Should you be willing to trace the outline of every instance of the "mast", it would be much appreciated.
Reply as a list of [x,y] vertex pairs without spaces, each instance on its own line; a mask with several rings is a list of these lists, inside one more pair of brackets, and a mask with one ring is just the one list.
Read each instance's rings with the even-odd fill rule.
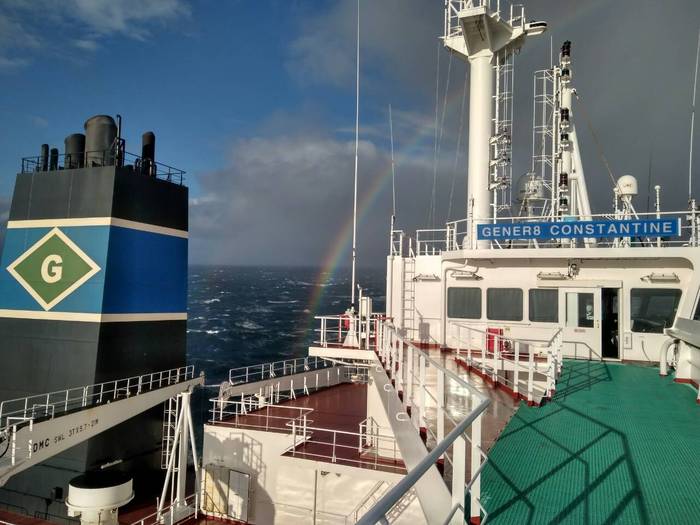
[[355,147],[354,170],[353,216],[352,258],[351,298],[351,303],[354,310],[355,306],[356,270],[357,212],[358,174],[359,142],[359,119],[360,69],[360,0],[357,0],[357,20],[356,43],[356,101],[355,124]]
[[527,36],[538,35],[546,30],[546,22],[526,22],[524,7],[512,7],[509,12],[502,12],[498,2],[495,10],[491,8],[493,3],[486,0],[446,0],[444,45],[451,51],[468,62],[470,67],[470,95],[467,203],[471,247],[489,247],[488,241],[475,242],[476,224],[491,222],[491,212],[492,192],[498,191],[498,181],[491,180],[492,165],[499,160],[492,157],[493,145],[498,138],[499,130],[495,129],[494,122],[495,56],[506,56],[521,48]]

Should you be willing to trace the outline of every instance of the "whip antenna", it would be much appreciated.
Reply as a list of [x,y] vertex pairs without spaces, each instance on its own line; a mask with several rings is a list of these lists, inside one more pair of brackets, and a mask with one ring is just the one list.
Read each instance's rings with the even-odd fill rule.
[[692,194],[692,177],[693,155],[693,142],[694,126],[695,112],[696,94],[698,70],[698,63],[700,56],[700,28],[698,34],[698,41],[696,55],[694,79],[693,92],[691,111],[690,143],[689,154],[688,192],[688,200],[690,201]]
[[360,84],[360,0],[357,1],[356,62],[356,101],[355,124],[355,147],[354,170],[353,218],[352,258],[351,302],[354,309],[355,304],[356,260],[357,222],[357,203],[358,181],[359,132],[359,106]]

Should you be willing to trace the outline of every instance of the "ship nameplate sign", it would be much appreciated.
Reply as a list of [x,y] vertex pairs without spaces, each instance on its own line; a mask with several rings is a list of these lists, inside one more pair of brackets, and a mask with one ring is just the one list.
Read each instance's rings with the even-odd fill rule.
[[19,283],[39,304],[44,310],[49,311],[100,271],[100,267],[59,228],[53,228],[14,261],[7,270]]
[[680,218],[670,218],[668,219],[643,219],[619,220],[541,222],[521,222],[494,224],[477,224],[477,240],[516,240],[592,238],[596,239],[622,237],[670,237],[681,236],[681,225]]

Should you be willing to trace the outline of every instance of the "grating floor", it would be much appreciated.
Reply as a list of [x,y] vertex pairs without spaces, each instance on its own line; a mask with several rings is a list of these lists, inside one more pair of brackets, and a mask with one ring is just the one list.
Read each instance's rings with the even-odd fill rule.
[[696,390],[658,376],[658,369],[640,366],[570,360],[565,362],[557,392],[552,402],[540,408],[528,407],[522,404],[493,447],[482,477],[482,502],[489,513],[489,524],[654,524],[660,523],[700,524],[700,407],[695,403]]

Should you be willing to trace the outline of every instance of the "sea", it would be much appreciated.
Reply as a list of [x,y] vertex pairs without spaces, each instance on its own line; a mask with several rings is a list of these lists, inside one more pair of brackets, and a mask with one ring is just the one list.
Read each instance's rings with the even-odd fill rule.
[[[191,266],[189,270],[187,341],[187,359],[197,372],[204,370],[207,388],[193,398],[193,412],[196,419],[202,421],[209,409],[209,398],[216,396],[220,383],[228,379],[228,371],[232,368],[305,356],[309,346],[317,337],[318,322],[313,316],[342,314],[351,304],[351,276],[349,269],[339,269],[333,272],[311,267]],[[385,270],[377,268],[358,269],[357,283],[373,298],[373,311],[383,311],[385,302]]]

